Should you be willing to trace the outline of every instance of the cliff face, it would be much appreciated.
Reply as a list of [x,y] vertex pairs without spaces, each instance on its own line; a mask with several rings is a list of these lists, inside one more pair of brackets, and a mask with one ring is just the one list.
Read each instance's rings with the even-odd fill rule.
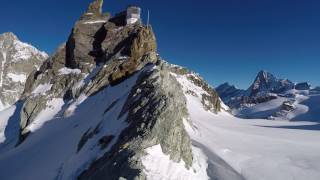
[[20,97],[23,91],[26,80],[29,74],[39,68],[42,63],[48,56],[47,54],[38,50],[32,46],[26,43],[21,42],[13,33],[5,33],[0,35],[0,111],[14,104]]

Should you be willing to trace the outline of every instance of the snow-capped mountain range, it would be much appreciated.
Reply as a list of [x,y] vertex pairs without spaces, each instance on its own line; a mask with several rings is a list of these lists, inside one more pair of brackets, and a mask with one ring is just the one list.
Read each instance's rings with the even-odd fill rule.
[[87,180],[109,179],[114,180],[206,180],[210,179],[223,180],[266,180],[301,179],[318,180],[320,176],[320,144],[316,142],[320,139],[319,124],[314,122],[271,121],[264,119],[241,119],[231,114],[231,109],[222,100],[229,99],[233,102],[240,100],[239,106],[243,107],[243,96],[250,98],[250,107],[264,103],[269,103],[280,98],[280,93],[287,92],[281,96],[287,99],[293,94],[296,100],[305,92],[305,96],[317,95],[318,90],[303,90],[306,84],[294,85],[294,89],[291,82],[279,80],[270,74],[265,72],[259,73],[252,87],[247,90],[240,90],[227,84],[219,87],[218,92],[212,87],[198,74],[180,66],[171,64],[161,58],[157,51],[156,37],[151,26],[143,24],[140,20],[127,24],[128,12],[139,12],[136,7],[130,6],[130,11],[124,11],[113,16],[102,12],[102,0],[95,0],[89,5],[88,9],[75,24],[66,43],[59,47],[55,53],[44,61],[36,71],[32,71],[26,80],[24,90],[18,101],[4,110],[0,111],[0,179],[11,180],[68,180],[72,179]]
[[317,103],[320,101],[319,97],[320,93],[319,88],[311,88],[310,84],[306,82],[298,83],[294,83],[287,79],[279,79],[272,74],[266,71],[260,71],[250,87],[246,90],[238,89],[228,83],[225,83],[217,87],[216,89],[223,101],[231,108],[234,115],[244,118],[253,118],[276,119],[301,120],[308,121],[320,121],[319,116]]
[[41,52],[34,47],[26,43],[20,41],[15,34],[8,32],[10,33],[4,33],[0,35],[0,111],[14,104],[20,97],[23,92],[25,83],[29,74],[33,71],[37,70],[43,62],[48,56],[45,52]]

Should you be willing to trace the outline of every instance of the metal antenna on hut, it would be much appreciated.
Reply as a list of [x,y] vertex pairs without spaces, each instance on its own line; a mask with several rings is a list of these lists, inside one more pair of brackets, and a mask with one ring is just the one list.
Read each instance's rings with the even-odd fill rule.
[[150,12],[148,8],[147,19],[147,28],[149,28],[150,18]]

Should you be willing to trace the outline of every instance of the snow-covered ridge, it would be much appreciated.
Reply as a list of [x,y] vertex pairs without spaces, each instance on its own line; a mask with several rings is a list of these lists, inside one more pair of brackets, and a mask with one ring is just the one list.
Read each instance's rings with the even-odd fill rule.
[[27,43],[22,42],[18,40],[14,40],[14,41],[13,45],[16,51],[17,52],[13,55],[12,56],[13,61],[26,60],[30,59],[33,56],[40,56],[44,59],[47,59],[49,57],[48,54],[43,51],[41,51],[37,49],[31,45]]

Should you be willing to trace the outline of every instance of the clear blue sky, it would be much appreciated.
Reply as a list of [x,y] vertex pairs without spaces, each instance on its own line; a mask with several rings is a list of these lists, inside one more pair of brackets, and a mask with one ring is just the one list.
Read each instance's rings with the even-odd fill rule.
[[[308,81],[315,85],[320,85],[320,1],[316,0],[186,0],[158,0],[105,0],[104,11],[108,11],[113,14],[123,9],[130,4],[135,4],[141,6],[143,10],[150,9],[151,13],[151,22],[156,33],[160,55],[170,62],[185,66],[201,74],[214,86],[226,81],[243,88],[247,88],[253,80],[258,71],[262,69],[267,70],[282,78],[288,78],[294,81]],[[57,46],[66,40],[74,23],[86,9],[91,0],[39,0],[17,1],[2,0],[0,8],[0,33],[10,31],[14,32],[22,40],[30,43],[52,54]]]

